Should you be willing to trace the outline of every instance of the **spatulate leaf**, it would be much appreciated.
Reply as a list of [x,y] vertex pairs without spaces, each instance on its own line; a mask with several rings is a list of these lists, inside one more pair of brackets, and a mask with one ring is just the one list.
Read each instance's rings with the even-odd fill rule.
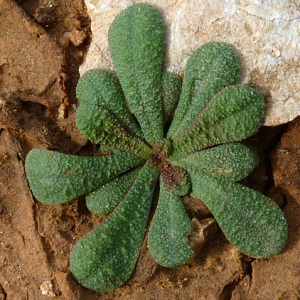
[[224,43],[213,42],[205,44],[197,49],[191,56],[188,61],[186,68],[180,100],[176,111],[174,119],[168,133],[168,137],[174,138],[178,135],[191,124],[201,110],[202,110],[215,94],[225,87],[236,83],[239,77],[240,71],[240,66],[238,57],[235,51],[228,45]]
[[192,228],[192,223],[185,210],[181,197],[175,195],[166,188],[162,180],[160,180],[160,192],[158,204],[153,218],[151,224],[148,236],[148,248],[151,255],[158,264],[165,267],[174,267],[188,262],[192,258],[194,254],[193,250],[189,246],[188,236],[191,232]]
[[217,179],[233,182],[239,181],[247,176],[258,164],[258,155],[254,150],[241,143],[231,143],[227,144],[224,144],[194,153],[174,163],[175,164],[185,168],[190,172],[198,172],[196,171],[204,172],[207,176],[211,176]]
[[57,204],[66,202],[86,193],[90,192],[113,179],[120,174],[142,163],[144,161],[125,152],[115,152],[114,154],[98,157],[84,157],[69,155],[51,151],[36,149],[32,149],[26,157],[25,168],[30,187],[35,197],[41,202],[48,204]]
[[233,85],[225,88],[215,96],[211,100],[191,124],[179,135],[173,140],[174,158],[184,157],[196,151],[209,147],[223,143],[233,142],[242,140],[252,135],[257,132],[264,118],[264,99],[262,94],[258,91],[250,87],[239,85]]
[[257,258],[265,258],[273,256],[279,253],[283,248],[287,239],[287,223],[284,215],[280,208],[273,201],[267,197],[238,183],[223,182],[199,173],[191,174],[193,189],[192,197],[200,198],[209,208],[224,233],[230,242],[247,255]]
[[[80,101],[80,105],[92,105],[101,106],[107,109],[108,111],[113,112],[114,116],[124,125],[126,129],[135,134],[142,136],[141,130],[135,120],[133,116],[128,110],[125,98],[118,80],[112,73],[105,70],[97,69],[92,69],[83,74],[80,78],[77,84],[76,89],[76,95]],[[89,122],[89,119],[85,120]]]
[[122,11],[114,20],[109,29],[109,45],[110,51],[121,85],[130,108],[136,117],[143,131],[145,138],[150,145],[163,138],[162,94],[162,63],[164,50],[165,36],[165,27],[163,19],[156,9],[148,5],[139,3],[131,6]]
[[[130,134],[113,114],[112,114],[106,109],[100,106],[92,105],[84,105],[77,108],[76,119],[76,124],[81,133],[86,136],[95,143],[101,143],[101,144],[118,150],[127,152],[146,160],[150,157],[152,152],[150,148],[143,140],[136,136]],[[89,122],[85,122],[88,118]]]
[[112,290],[120,286],[128,280],[135,266],[144,237],[147,221],[151,205],[153,192],[158,175],[158,168],[146,163],[140,172],[133,185],[125,197],[109,217],[97,228],[77,242],[72,251],[70,257],[70,267],[73,274],[82,285],[90,289],[103,292]]

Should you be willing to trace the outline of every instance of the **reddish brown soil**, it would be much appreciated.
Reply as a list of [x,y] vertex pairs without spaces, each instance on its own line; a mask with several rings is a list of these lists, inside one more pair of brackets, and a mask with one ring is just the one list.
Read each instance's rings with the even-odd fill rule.
[[[93,299],[244,299],[300,299],[300,179],[300,119],[295,120],[287,126],[275,128],[263,128],[251,141],[261,154],[261,164],[244,183],[270,196],[283,208],[289,223],[289,240],[282,253],[273,258],[261,260],[244,256],[228,242],[220,230],[206,244],[199,254],[189,264],[173,269],[166,269],[157,266],[150,257],[145,246],[134,274],[127,284],[113,292],[100,294],[87,290],[79,285],[70,273],[68,260],[70,251],[77,240],[102,221],[104,217],[91,215],[85,207],[84,197],[63,205],[47,206],[39,203],[31,195],[24,172],[24,159],[31,148],[53,149],[65,153],[84,155],[97,151],[76,129],[74,119],[76,103],[75,88],[79,76],[78,69],[90,41],[89,20],[82,0],[26,0],[22,1],[0,0],[0,176],[1,180],[0,201],[0,299]],[[210,215],[197,200],[185,199],[190,216],[202,218]],[[71,32],[71,43],[67,38]]]

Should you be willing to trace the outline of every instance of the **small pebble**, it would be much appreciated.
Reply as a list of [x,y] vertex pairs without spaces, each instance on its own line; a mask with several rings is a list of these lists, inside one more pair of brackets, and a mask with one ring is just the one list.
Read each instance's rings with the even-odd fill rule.
[[56,297],[56,295],[53,291],[53,286],[50,280],[48,280],[44,281],[40,286],[40,289],[42,293],[42,295],[44,295],[50,297]]
[[58,41],[59,44],[63,49],[67,49],[69,47],[70,41],[70,32],[66,32],[63,34],[64,35],[60,37]]
[[212,218],[207,218],[199,221],[198,219],[194,218],[192,220],[192,225],[193,227],[192,232],[189,237],[190,242],[190,246],[196,254],[198,254],[204,245],[206,241],[214,235],[217,231],[217,225],[216,221]]
[[70,40],[75,47],[77,47],[83,44],[86,39],[87,39],[88,35],[86,32],[75,29],[73,30],[72,30],[69,37],[70,37]]

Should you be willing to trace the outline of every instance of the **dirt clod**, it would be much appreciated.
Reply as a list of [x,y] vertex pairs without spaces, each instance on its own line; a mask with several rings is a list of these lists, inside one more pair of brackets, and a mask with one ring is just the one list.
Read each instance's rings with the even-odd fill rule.
[[88,37],[88,34],[86,32],[75,29],[73,30],[72,30],[69,37],[71,42],[73,43],[73,45],[77,47],[83,44]]

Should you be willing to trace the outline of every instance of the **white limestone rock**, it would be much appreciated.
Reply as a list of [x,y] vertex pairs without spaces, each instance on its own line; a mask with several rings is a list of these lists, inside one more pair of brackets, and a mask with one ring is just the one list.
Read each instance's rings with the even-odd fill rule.
[[110,58],[107,39],[109,27],[115,16],[122,10],[133,3],[140,2],[151,4],[159,10],[166,20],[168,35],[166,58],[166,66],[167,70],[183,75],[187,60],[193,51],[206,42],[221,41],[232,45],[240,55],[243,70],[241,82],[256,88],[264,93],[266,101],[266,114],[265,125],[273,126],[285,123],[292,120],[300,114],[300,0],[283,1],[279,0],[213,0],[209,1],[189,0],[156,0],[151,1],[117,0],[85,0],[86,5],[91,19],[92,41],[84,63],[79,70],[81,74],[92,68],[114,69]]

